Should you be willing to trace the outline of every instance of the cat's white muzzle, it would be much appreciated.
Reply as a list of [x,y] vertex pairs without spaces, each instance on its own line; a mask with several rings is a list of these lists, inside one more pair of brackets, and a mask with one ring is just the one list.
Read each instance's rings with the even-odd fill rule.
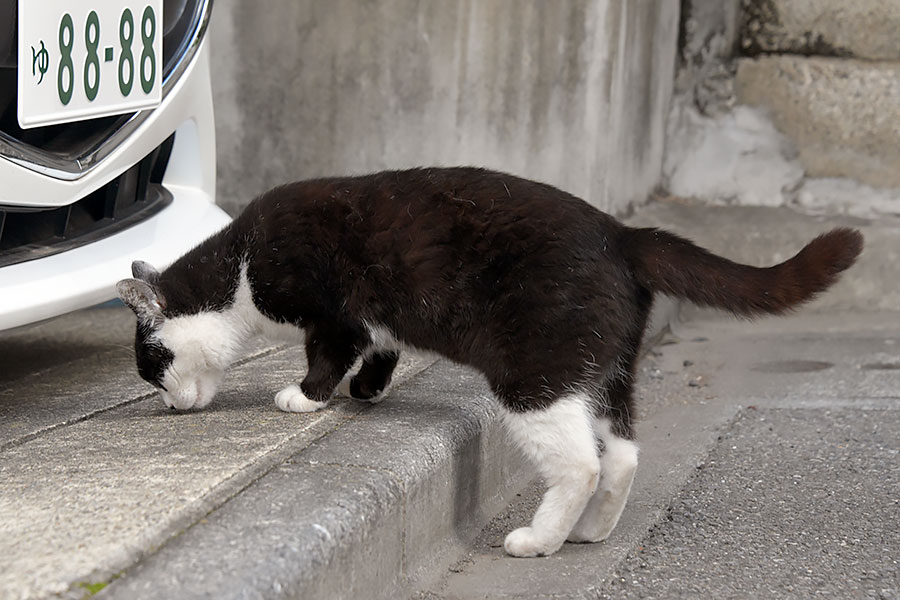
[[160,390],[160,396],[167,407],[181,410],[200,409],[210,404],[215,395],[221,378],[210,374],[203,374],[194,380],[177,384],[167,376],[166,390]]

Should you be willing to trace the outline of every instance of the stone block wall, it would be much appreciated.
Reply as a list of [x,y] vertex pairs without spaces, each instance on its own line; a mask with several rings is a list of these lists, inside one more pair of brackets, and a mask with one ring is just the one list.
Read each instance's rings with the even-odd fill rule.
[[738,60],[735,88],[739,102],[765,108],[779,129],[794,142],[808,177],[847,177],[876,187],[900,189],[900,35],[900,2],[890,0],[742,0],[741,52],[745,56]]

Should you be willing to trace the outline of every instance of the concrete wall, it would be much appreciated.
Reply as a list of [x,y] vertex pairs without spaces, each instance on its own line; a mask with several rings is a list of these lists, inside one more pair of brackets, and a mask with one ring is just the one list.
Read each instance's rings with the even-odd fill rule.
[[659,181],[665,121],[672,87],[678,28],[679,0],[271,0],[257,3],[217,0],[214,11],[211,36],[218,145],[218,194],[224,206],[233,212],[270,186],[297,179],[423,165],[470,164],[495,168],[557,185],[608,211],[624,212],[632,202],[642,202]]

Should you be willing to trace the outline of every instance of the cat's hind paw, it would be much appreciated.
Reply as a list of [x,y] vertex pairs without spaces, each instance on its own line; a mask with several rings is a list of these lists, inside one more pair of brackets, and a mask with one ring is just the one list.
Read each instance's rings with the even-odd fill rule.
[[378,391],[374,396],[364,397],[360,397],[366,395],[359,393],[355,396],[352,391],[353,387],[351,384],[353,377],[345,377],[338,385],[334,393],[336,397],[348,398],[362,402],[374,404],[381,402],[384,398],[390,388],[390,385],[386,386],[385,389]]
[[509,555],[517,557],[524,557],[547,556],[554,553],[561,546],[561,542],[556,544],[542,539],[532,527],[523,527],[513,531],[507,535],[504,544],[504,548]]
[[336,388],[334,394],[336,397],[345,398],[352,398],[350,389],[350,385],[351,377],[346,377],[342,379]]
[[281,410],[287,412],[312,412],[325,407],[328,402],[320,402],[312,400],[306,397],[297,385],[290,385],[278,392],[275,397],[275,404]]
[[610,533],[600,533],[580,530],[576,528],[567,536],[567,541],[573,543],[598,543],[606,540],[609,534]]

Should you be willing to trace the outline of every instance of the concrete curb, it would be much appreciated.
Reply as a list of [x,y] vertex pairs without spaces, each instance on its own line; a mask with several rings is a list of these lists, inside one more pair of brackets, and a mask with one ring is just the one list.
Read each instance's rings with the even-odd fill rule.
[[313,598],[394,597],[419,581],[474,537],[493,514],[503,508],[512,494],[529,481],[530,475],[495,422],[494,404],[484,380],[470,370],[441,361],[398,388],[377,408],[369,409],[274,468],[116,580],[102,593],[105,598],[161,598],[184,597],[250,598],[308,597]]

